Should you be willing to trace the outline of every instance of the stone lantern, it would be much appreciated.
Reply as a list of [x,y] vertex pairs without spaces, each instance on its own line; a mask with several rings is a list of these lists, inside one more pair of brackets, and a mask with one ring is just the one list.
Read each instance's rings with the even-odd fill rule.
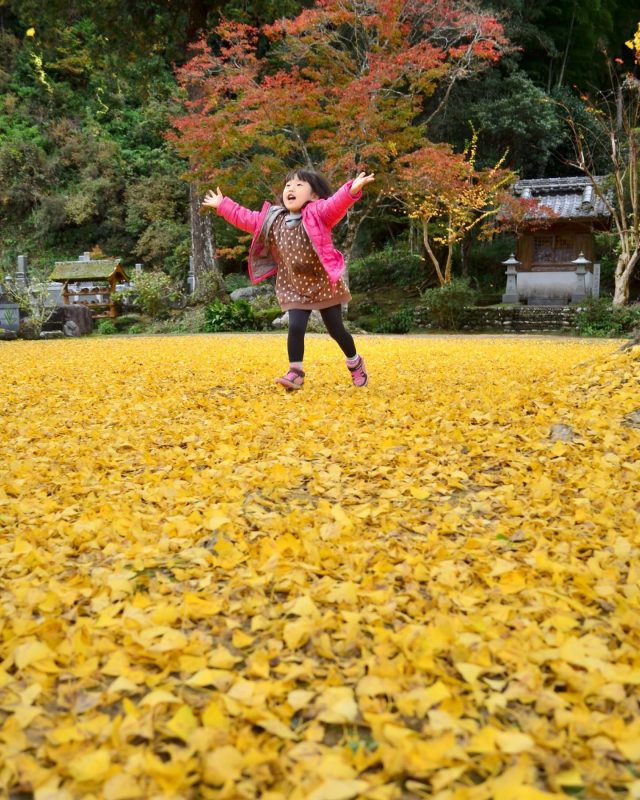
[[585,258],[583,252],[580,252],[579,256],[571,262],[575,267],[575,272],[576,278],[575,287],[571,297],[571,303],[580,303],[587,297],[586,278],[587,267],[591,265],[591,262]]
[[519,300],[517,286],[517,269],[520,265],[520,262],[516,259],[514,254],[512,253],[506,261],[502,262],[506,269],[507,280],[506,291],[502,298],[502,303],[519,303]]

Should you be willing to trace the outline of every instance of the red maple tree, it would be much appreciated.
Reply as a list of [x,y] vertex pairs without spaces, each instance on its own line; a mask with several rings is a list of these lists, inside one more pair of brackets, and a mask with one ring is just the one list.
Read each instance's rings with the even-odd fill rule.
[[376,173],[376,182],[349,214],[339,242],[348,256],[360,224],[387,196],[396,176],[398,158],[423,146],[431,117],[444,107],[455,82],[472,77],[497,59],[509,48],[501,25],[492,14],[482,12],[469,0],[320,0],[295,18],[259,29],[225,21],[212,32],[215,49],[203,40],[195,47],[196,55],[178,71],[179,82],[189,92],[183,115],[175,116],[173,138],[179,151],[188,157],[204,187],[219,183],[223,191],[250,205],[279,190],[284,171],[297,165],[320,169],[336,186],[360,169]]

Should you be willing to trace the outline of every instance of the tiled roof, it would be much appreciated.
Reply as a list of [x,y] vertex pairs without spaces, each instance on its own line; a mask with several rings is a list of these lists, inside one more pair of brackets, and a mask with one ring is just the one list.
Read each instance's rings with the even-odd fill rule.
[[[595,191],[591,180],[585,176],[578,177],[520,180],[514,186],[514,194],[521,197],[528,197],[540,200],[544,205],[549,207],[562,218],[608,218],[610,215],[605,204]],[[603,186],[605,179],[599,175],[595,180],[599,186]]]
[[123,269],[119,267],[120,261],[119,257],[114,259],[105,259],[89,261],[71,261],[55,262],[54,269],[49,279],[53,281],[79,281],[99,279],[107,279],[116,271],[120,273],[124,280],[128,279]]

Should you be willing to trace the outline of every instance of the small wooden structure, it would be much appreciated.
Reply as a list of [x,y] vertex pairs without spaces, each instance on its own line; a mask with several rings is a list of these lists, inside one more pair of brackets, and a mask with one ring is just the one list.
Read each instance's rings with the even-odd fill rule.
[[604,203],[596,194],[590,179],[586,177],[570,177],[518,181],[514,187],[514,194],[524,199],[535,199],[553,211],[554,215],[544,229],[522,234],[518,240],[516,255],[523,271],[551,271],[568,266],[582,252],[589,261],[594,260],[594,231],[608,229],[610,222],[610,215]]
[[120,265],[120,258],[91,260],[87,252],[76,261],[68,261],[56,262],[49,280],[63,283],[62,294],[64,305],[77,304],[87,306],[93,313],[94,318],[113,318],[117,316],[116,289],[117,284],[130,281],[128,275]]
[[[552,211],[546,225],[537,224],[536,230],[520,234],[517,243],[516,257],[518,262],[518,291],[522,302],[560,302],[567,299],[575,282],[576,261],[582,254],[588,263],[586,279],[587,295],[597,296],[599,277],[599,265],[594,265],[594,232],[609,229],[610,215],[605,204],[595,191],[593,182],[587,176],[526,180],[518,181],[514,187],[514,194],[524,199],[534,199]],[[604,179],[599,176],[596,180],[600,186]]]

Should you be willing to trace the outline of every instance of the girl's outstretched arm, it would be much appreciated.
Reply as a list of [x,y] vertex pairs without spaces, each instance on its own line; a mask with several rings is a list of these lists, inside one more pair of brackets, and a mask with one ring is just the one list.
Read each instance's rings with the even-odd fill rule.
[[374,175],[361,172],[356,179],[345,184],[329,198],[325,200],[318,200],[320,216],[326,225],[333,227],[345,215],[347,211],[362,195],[362,187],[368,183],[374,180]]
[[354,197],[359,194],[364,186],[369,183],[376,179],[373,173],[368,175],[364,172],[360,172],[357,177],[353,180],[350,191]]
[[205,196],[202,205],[207,208],[211,208],[215,210],[217,214],[221,216],[231,224],[240,229],[249,233],[255,233],[257,229],[260,213],[245,208],[222,194],[218,186],[215,193],[210,189]]
[[224,198],[219,187],[217,187],[215,193],[213,190],[209,190],[206,194],[202,203],[203,206],[217,210],[219,206]]

